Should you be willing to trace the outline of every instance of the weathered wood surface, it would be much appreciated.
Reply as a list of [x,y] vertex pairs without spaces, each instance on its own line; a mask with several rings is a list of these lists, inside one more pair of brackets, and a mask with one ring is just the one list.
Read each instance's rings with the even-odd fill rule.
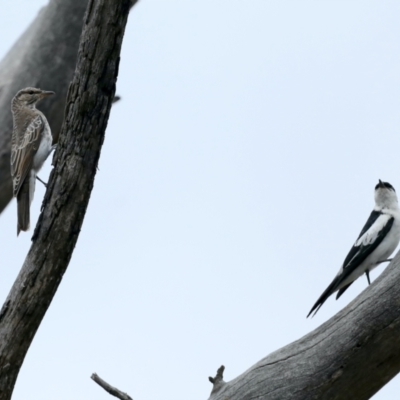
[[[222,384],[219,389],[213,391],[208,400],[309,400],[313,399],[324,400],[362,400],[370,398],[400,371],[400,255],[398,254],[383,274],[346,307],[317,329],[298,340],[269,355],[234,380]],[[273,329],[273,321],[265,321],[266,330]]]
[[[0,312],[0,400],[10,399],[20,368],[34,336],[49,306],[67,267],[80,232],[92,188],[112,102],[115,92],[121,46],[130,6],[132,0],[90,0],[85,18],[75,74],[68,92],[66,110],[66,117],[61,130],[59,143],[54,159],[54,168],[50,176],[48,188],[43,203],[43,209],[34,233],[32,245],[21,270]],[[39,393],[33,397],[40,397]]]
[[106,391],[113,396],[118,398],[121,400],[133,400],[128,394],[123,392],[115,387],[112,386],[105,381],[101,378],[95,373],[93,373],[91,377],[91,379],[104,389]]
[[46,115],[52,129],[54,141],[57,142],[64,114],[66,94],[75,69],[80,36],[82,31],[83,17],[89,0],[50,0],[49,4],[41,10],[37,17],[11,49],[0,64],[0,214],[12,198],[12,184],[10,170],[10,155],[12,124],[11,100],[18,90],[30,86],[54,91],[56,94],[51,101],[42,102],[39,107]]

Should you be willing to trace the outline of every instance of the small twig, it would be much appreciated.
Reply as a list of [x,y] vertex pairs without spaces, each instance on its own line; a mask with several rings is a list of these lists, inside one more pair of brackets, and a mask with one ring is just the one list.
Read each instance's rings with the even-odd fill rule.
[[93,380],[106,391],[110,394],[122,400],[133,400],[129,395],[125,393],[110,385],[102,379],[95,373],[93,373],[91,377],[92,381]]
[[217,371],[217,373],[215,377],[210,377],[208,378],[211,383],[213,384],[213,388],[211,394],[213,394],[220,390],[225,384],[226,383],[223,379],[223,374],[225,367],[222,365]]

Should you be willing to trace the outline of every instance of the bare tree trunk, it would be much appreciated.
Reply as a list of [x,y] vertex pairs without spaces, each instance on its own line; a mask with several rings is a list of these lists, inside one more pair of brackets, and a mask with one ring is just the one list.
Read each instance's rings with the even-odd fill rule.
[[[400,255],[398,254],[391,264],[378,279],[345,308],[317,329],[300,339],[269,355],[238,377],[227,383],[223,382],[222,377],[223,368],[219,370],[219,375],[210,379],[215,385],[209,400],[252,400],[256,399],[277,400],[308,400],[312,399],[325,400],[362,400],[370,398],[400,371]],[[266,320],[266,330],[274,329],[273,324]]]
[[[80,231],[90,196],[106,128],[111,105],[115,92],[121,46],[130,6],[132,0],[90,0],[84,20],[84,30],[81,38],[77,64],[73,80],[69,88],[66,105],[66,116],[61,130],[59,143],[54,159],[54,168],[50,176],[48,188],[43,203],[43,209],[33,236],[33,243],[17,279],[12,288],[0,313],[0,400],[10,399],[22,363],[34,336],[48,308],[68,265]],[[45,84],[46,89],[53,89],[52,85]]]
[[46,102],[39,107],[46,115],[53,132],[54,142],[58,142],[58,137],[64,115],[65,102],[67,91],[75,69],[79,40],[82,31],[83,17],[89,0],[51,0],[48,6],[44,7],[31,25],[15,44],[0,64],[0,214],[12,198],[12,184],[10,170],[10,154],[12,125],[11,100],[18,90],[28,86],[38,87],[55,91],[56,95],[52,101]]
[[[79,234],[91,191],[115,88],[121,44],[129,8],[136,1],[128,0],[90,0],[83,33],[76,72],[68,94],[65,122],[63,126],[52,172],[43,205],[43,210],[33,237],[33,243],[19,275],[0,313],[0,400],[10,399],[22,362],[67,267]],[[299,340],[273,353],[230,382],[223,382],[223,367],[212,381],[215,385],[209,400],[292,399],[368,399],[400,371],[400,256],[398,255],[384,273],[346,308],[317,329]],[[57,91],[57,98],[43,108],[57,139],[63,116],[68,83],[73,74],[84,13],[88,0],[52,0],[0,64],[0,213],[11,199],[11,182],[9,170],[10,137],[12,125],[9,100],[22,87],[30,85]],[[266,329],[273,329],[273,325],[266,325]]]

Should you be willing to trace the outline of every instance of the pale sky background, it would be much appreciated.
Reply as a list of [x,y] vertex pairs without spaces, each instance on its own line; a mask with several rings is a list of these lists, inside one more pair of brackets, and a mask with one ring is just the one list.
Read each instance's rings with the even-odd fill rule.
[[[80,400],[112,398],[89,378],[93,371],[137,400],[207,400],[212,387],[207,378],[222,364],[226,365],[225,380],[233,379],[269,353],[305,335],[338,312],[367,287],[363,277],[337,301],[331,297],[312,320],[305,316],[338,270],[373,207],[373,189],[379,178],[390,182],[400,193],[400,30],[398,1],[239,1],[141,0],[131,13],[124,41],[117,92],[123,99],[113,107],[89,208],[70,266],[27,355],[12,400]],[[14,201],[0,217],[1,266],[0,303],[4,301],[29,249],[32,232],[16,237],[16,206]],[[4,56],[47,0],[3,0],[0,4],[0,59]],[[396,378],[374,397],[375,400],[399,399],[400,379]],[[34,225],[45,189],[38,183],[32,210]],[[40,176],[47,181],[50,159]],[[374,280],[382,267],[371,273]]]

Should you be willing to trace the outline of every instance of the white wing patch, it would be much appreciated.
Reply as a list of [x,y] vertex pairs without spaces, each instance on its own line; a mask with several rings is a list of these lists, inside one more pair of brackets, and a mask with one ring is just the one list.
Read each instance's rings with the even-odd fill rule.
[[373,244],[377,238],[379,233],[385,226],[392,217],[391,215],[387,214],[381,214],[370,228],[355,242],[354,246],[357,247],[362,245],[365,246]]

